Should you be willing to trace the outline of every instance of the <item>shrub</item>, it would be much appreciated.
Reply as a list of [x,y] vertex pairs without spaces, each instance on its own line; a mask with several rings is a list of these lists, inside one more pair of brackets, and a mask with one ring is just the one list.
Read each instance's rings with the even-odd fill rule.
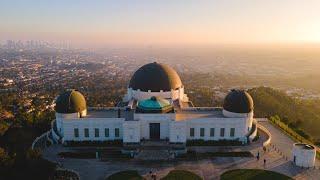
[[257,133],[257,135],[252,139],[252,143],[253,142],[257,141],[260,137],[259,133]]
[[252,153],[248,151],[230,152],[211,152],[199,153],[195,151],[189,151],[185,154],[182,154],[176,157],[179,159],[194,160],[201,159],[205,159],[215,157],[253,157]]
[[72,158],[87,159],[91,159],[96,158],[96,156],[95,152],[61,152],[58,154],[60,157],[67,158]]
[[212,140],[206,141],[202,139],[198,139],[194,140],[187,140],[187,141],[186,145],[189,146],[238,146],[243,145],[241,141],[238,140],[240,139],[232,140],[220,140],[216,141]]
[[61,180],[66,179],[74,180],[78,180],[80,179],[77,173],[75,173],[75,172],[64,169],[60,169],[62,170],[56,170],[54,174],[54,178],[53,179]]
[[65,141],[65,146],[77,147],[92,146],[121,146],[123,145],[123,141],[121,140],[110,140],[108,141]]
[[304,131],[300,129],[293,129],[297,132],[296,133],[305,138],[309,140],[310,140],[310,135],[308,134]]

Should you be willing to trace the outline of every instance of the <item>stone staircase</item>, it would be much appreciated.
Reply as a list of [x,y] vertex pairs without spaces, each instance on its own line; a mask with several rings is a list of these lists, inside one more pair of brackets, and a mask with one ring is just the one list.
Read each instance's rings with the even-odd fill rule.
[[169,160],[174,158],[173,154],[170,153],[169,150],[156,150],[146,149],[142,149],[135,157],[135,159],[142,160]]
[[102,161],[109,160],[121,160],[130,159],[130,156],[128,154],[124,154],[120,151],[122,150],[114,149],[106,149],[102,150],[100,154],[100,158]]
[[140,146],[138,148],[137,155],[135,155],[135,159],[144,160],[167,160],[174,159],[174,155],[176,151],[177,147],[181,149],[183,149],[186,147],[183,145],[173,145],[166,141],[144,141],[146,142],[142,142]]

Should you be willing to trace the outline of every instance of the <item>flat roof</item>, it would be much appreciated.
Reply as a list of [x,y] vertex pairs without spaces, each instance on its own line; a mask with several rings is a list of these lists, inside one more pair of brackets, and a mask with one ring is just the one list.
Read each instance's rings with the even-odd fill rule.
[[177,121],[182,120],[194,119],[201,118],[220,118],[224,117],[222,112],[222,108],[196,108],[196,107],[194,108],[178,110],[176,113],[176,119]]
[[295,145],[295,146],[300,148],[303,149],[314,149],[314,146],[309,144],[301,143],[297,143],[293,145]]
[[[84,118],[118,118],[118,109],[91,109],[87,111],[87,116]],[[125,118],[125,111],[124,109],[120,109],[120,118]]]
[[[176,119],[177,121],[182,120],[194,119],[201,118],[220,118],[224,117],[224,116],[222,112],[222,108],[207,107],[203,107],[199,108],[200,107],[196,107],[192,108],[187,108],[177,109],[176,112]],[[84,118],[118,118],[118,112],[119,110],[116,108],[89,108],[87,112],[87,116]],[[125,113],[126,113],[124,109],[120,108],[120,114],[120,118],[125,118]]]

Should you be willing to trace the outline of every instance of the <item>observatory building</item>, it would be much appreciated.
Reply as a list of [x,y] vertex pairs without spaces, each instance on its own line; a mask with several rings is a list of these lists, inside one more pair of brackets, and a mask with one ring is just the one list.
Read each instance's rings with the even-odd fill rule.
[[293,160],[294,164],[301,167],[314,167],[315,163],[316,155],[316,149],[313,145],[302,143],[297,143],[293,144],[292,152]]
[[194,107],[185,93],[183,84],[179,76],[175,70],[167,65],[154,62],[140,67],[133,75],[129,83],[126,95],[123,97],[123,101],[116,107],[87,107],[85,98],[78,90],[68,90],[59,95],[56,100],[55,110],[56,112],[56,119],[53,123],[52,134],[54,140],[58,143],[67,143],[70,141],[104,141],[121,140],[126,144],[139,144],[143,140],[151,140],[158,141],[163,140],[173,143],[185,143],[189,140],[202,140],[207,141],[212,140],[216,141],[221,140],[233,140],[247,143],[255,137],[257,132],[257,128],[256,123],[253,118],[253,111],[254,107],[252,98],[248,93],[242,90],[231,90],[225,98],[223,107]]

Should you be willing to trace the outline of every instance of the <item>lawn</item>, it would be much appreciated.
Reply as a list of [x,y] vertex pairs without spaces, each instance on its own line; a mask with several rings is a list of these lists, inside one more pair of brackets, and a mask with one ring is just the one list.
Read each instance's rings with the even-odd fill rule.
[[145,179],[141,176],[140,176],[138,172],[133,170],[129,170],[125,171],[121,171],[111,175],[110,176],[105,179],[107,180],[141,180]]
[[234,169],[236,170],[231,170],[226,172],[221,175],[221,180],[244,180],[242,179],[249,180],[272,180],[270,179],[279,180],[293,180],[293,178],[287,176],[276,172],[258,169]]
[[174,170],[170,171],[168,175],[161,179],[164,180],[202,180],[202,178],[196,174],[193,173],[188,171],[182,170]]

